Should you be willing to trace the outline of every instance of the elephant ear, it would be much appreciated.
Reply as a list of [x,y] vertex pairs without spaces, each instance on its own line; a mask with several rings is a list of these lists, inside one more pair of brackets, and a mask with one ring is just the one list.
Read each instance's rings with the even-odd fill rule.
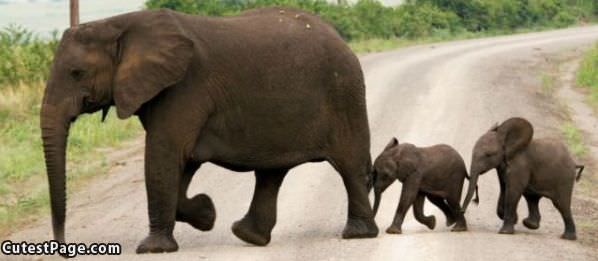
[[533,128],[530,122],[522,118],[511,118],[504,122],[497,128],[497,132],[500,138],[503,142],[505,153],[506,158],[509,159],[522,150],[528,146],[532,139],[533,135]]
[[387,150],[397,146],[399,143],[398,139],[395,137],[393,137],[387,145],[386,144],[385,150]]
[[499,123],[497,122],[492,125],[493,126],[489,129],[489,133],[491,131],[497,131],[498,127],[499,127]]
[[150,100],[166,88],[174,85],[183,79],[193,56],[193,42],[185,36],[185,32],[172,11],[168,10],[158,10],[156,11],[143,11],[117,16],[111,21],[115,27],[120,28],[122,32],[118,40],[118,52],[119,62],[114,79],[113,96],[119,118],[124,119],[129,117],[137,111],[142,105]]
[[411,175],[419,171],[418,165],[419,167],[421,157],[420,153],[414,145],[405,143],[400,146],[398,155],[398,159],[399,164],[398,171],[399,178],[402,182]]

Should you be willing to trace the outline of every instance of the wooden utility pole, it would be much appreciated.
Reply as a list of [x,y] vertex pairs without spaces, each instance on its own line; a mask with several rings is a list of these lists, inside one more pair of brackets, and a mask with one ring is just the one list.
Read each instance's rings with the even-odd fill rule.
[[79,1],[77,0],[70,0],[70,26],[73,27],[79,24]]

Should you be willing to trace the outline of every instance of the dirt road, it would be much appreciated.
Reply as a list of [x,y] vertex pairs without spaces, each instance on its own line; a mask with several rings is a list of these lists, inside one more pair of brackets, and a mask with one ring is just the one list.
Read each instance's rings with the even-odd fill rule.
[[[126,253],[119,258],[128,260],[199,259],[222,260],[555,260],[585,260],[598,259],[598,250],[586,247],[578,243],[559,239],[563,227],[560,216],[547,200],[541,201],[542,222],[540,230],[532,231],[517,224],[517,235],[499,235],[500,220],[495,215],[498,186],[496,174],[491,172],[481,177],[480,186],[481,205],[469,207],[467,215],[470,232],[452,233],[444,225],[444,216],[427,202],[425,211],[438,217],[437,227],[433,232],[415,221],[410,212],[403,227],[403,235],[380,234],[378,238],[359,240],[341,240],[340,235],[346,219],[346,194],[339,175],[327,164],[306,164],[292,170],[285,180],[280,193],[278,219],[271,243],[266,247],[249,246],[238,239],[229,231],[231,224],[244,215],[250,203],[254,182],[253,174],[236,173],[208,164],[202,167],[192,183],[189,194],[208,193],[214,201],[218,214],[214,230],[202,233],[183,223],[177,223],[175,234],[181,250],[169,255],[134,255],[135,246],[148,232],[141,145],[135,145],[132,149],[115,156],[124,160],[107,175],[101,175],[88,189],[69,195],[66,234],[69,242],[121,242]],[[469,164],[471,148],[476,139],[494,123],[512,116],[522,116],[530,119],[536,128],[536,137],[554,134],[559,127],[558,121],[547,113],[547,103],[539,94],[539,75],[532,68],[545,59],[571,49],[584,48],[598,39],[598,26],[557,31],[428,45],[363,56],[361,60],[367,80],[367,97],[372,138],[372,156],[376,156],[392,136],[421,146],[444,142],[455,147]],[[390,223],[399,199],[400,184],[395,183],[384,195],[377,220],[382,232]],[[50,238],[51,228],[47,220],[10,237],[16,240],[42,241]],[[525,204],[519,204],[520,218],[527,213]]]

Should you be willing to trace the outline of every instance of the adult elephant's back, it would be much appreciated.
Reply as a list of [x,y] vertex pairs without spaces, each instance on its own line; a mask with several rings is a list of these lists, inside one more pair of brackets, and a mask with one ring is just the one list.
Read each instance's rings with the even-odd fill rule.
[[237,165],[245,169],[287,167],[314,160],[330,160],[333,154],[347,154],[349,150],[369,151],[369,130],[366,107],[363,74],[358,60],[332,26],[318,17],[300,10],[285,8],[265,8],[244,12],[240,16],[221,18],[211,18],[188,16],[202,26],[191,28],[197,37],[197,45],[204,54],[201,66],[197,68],[197,75],[205,75],[206,82],[216,88],[216,111],[209,120],[200,140],[206,141],[204,146],[198,146],[200,158],[233,168]]

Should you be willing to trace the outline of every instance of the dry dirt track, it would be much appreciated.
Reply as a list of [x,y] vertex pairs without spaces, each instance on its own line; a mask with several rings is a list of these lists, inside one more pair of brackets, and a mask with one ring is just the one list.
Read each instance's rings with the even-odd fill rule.
[[[244,214],[249,205],[254,183],[253,175],[249,173],[234,173],[209,164],[202,167],[192,183],[189,195],[201,192],[209,194],[215,202],[218,214],[215,228],[209,232],[200,232],[183,223],[177,223],[175,234],[181,250],[169,255],[134,255],[135,246],[147,233],[147,221],[145,191],[143,182],[141,145],[135,145],[133,149],[114,157],[123,159],[126,165],[115,166],[109,175],[99,177],[90,188],[69,196],[67,222],[67,240],[73,242],[120,242],[124,248],[124,260],[204,259],[215,260],[587,260],[598,259],[598,250],[558,238],[563,228],[559,214],[546,199],[541,202],[542,222],[540,230],[531,231],[517,224],[517,235],[497,235],[500,223],[495,214],[498,185],[494,171],[482,176],[480,183],[481,205],[470,207],[467,215],[470,232],[452,233],[444,225],[444,217],[427,202],[425,212],[437,215],[437,228],[432,231],[417,223],[409,212],[402,235],[379,234],[378,238],[361,240],[341,240],[340,236],[346,217],[346,194],[340,178],[328,164],[306,164],[292,170],[285,180],[279,198],[278,223],[274,230],[272,242],[266,247],[250,246],[237,239],[230,231],[230,225]],[[538,74],[529,69],[544,59],[575,48],[584,48],[598,39],[598,26],[557,31],[428,45],[363,56],[361,60],[367,82],[367,97],[372,138],[372,156],[376,155],[393,135],[401,140],[421,145],[444,143],[454,146],[469,164],[470,152],[475,140],[495,122],[514,116],[523,116],[533,120],[537,137],[554,133],[559,123],[545,113],[546,109],[536,92]],[[384,195],[377,222],[382,232],[390,223],[400,194],[400,184],[394,184]],[[50,238],[50,224],[45,220],[9,238],[19,240],[46,240]],[[520,217],[527,215],[525,204],[519,204]]]

